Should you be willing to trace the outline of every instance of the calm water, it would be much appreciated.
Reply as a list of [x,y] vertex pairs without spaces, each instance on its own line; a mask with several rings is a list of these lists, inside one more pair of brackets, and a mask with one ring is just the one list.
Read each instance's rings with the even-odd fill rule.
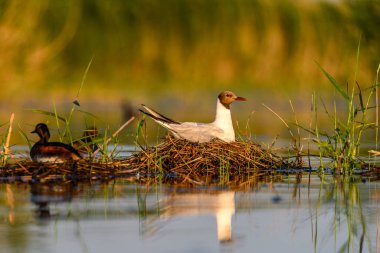
[[266,179],[251,186],[234,190],[214,187],[191,188],[154,185],[146,186],[129,183],[125,180],[121,180],[104,183],[95,182],[89,183],[1,184],[0,189],[1,213],[0,230],[1,252],[182,252],[337,252],[342,249],[347,252],[376,252],[377,243],[378,205],[380,197],[380,183],[367,180],[344,180],[339,182],[327,176],[322,180],[315,176],[309,178],[305,176],[297,182],[296,178],[281,176]]

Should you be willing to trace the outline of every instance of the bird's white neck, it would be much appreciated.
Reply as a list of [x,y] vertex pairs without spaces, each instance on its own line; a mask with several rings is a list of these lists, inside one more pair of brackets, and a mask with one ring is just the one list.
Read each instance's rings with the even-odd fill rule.
[[233,126],[230,109],[226,108],[217,98],[216,116],[215,119],[213,123],[218,127],[224,131],[225,138],[223,138],[227,141],[235,141],[235,135],[234,131]]

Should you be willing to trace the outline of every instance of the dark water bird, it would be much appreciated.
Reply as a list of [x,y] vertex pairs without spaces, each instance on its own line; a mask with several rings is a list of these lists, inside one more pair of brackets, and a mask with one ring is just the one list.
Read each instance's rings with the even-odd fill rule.
[[31,133],[35,133],[39,135],[40,140],[34,144],[30,152],[30,156],[34,162],[45,163],[62,163],[82,159],[82,156],[70,145],[59,142],[49,142],[50,134],[49,130],[46,124],[40,122]]
[[216,138],[228,142],[235,142],[235,134],[232,122],[230,107],[231,103],[238,101],[246,101],[245,98],[236,96],[232,91],[224,91],[218,94],[215,120],[210,123],[182,122],[175,121],[166,117],[152,109],[144,105],[141,106],[147,111],[139,110],[153,119],[155,121],[162,126],[166,128],[173,134],[175,138],[187,140],[191,142],[197,142],[201,143],[208,142]]

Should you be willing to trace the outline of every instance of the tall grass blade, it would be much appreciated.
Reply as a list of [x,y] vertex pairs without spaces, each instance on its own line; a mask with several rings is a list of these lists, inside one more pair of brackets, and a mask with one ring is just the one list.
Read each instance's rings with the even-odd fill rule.
[[[53,106],[55,119],[58,131],[58,135],[61,142],[63,141],[63,137],[60,131],[60,127],[59,116],[58,114],[56,105],[54,99],[53,101]],[[63,120],[66,124],[66,119],[62,117],[62,119],[65,119]]]
[[94,58],[94,56],[92,56],[92,57],[88,64],[86,68],[83,76],[82,79],[80,86],[77,93],[76,98],[74,101],[74,105],[75,104],[79,106],[79,102],[78,101],[79,95],[84,85],[85,80],[87,76],[89,70]]
[[355,73],[354,80],[357,81],[357,75],[359,63],[360,50],[361,42],[361,35],[358,43],[356,58],[356,62]]
[[363,98],[361,89],[357,81],[356,82],[357,86],[359,90],[359,95],[358,93],[359,97],[360,105],[361,106],[360,110],[362,111],[366,110],[365,109],[363,101]]
[[82,113],[91,117],[95,119],[100,120],[100,118],[94,114],[89,112],[77,109],[76,111]]
[[330,82],[335,88],[342,96],[345,100],[349,101],[350,99],[350,98],[347,93],[347,92],[344,91],[339,83],[330,75],[326,72],[318,62],[316,62],[316,63],[323,73],[328,79]]
[[37,113],[53,117],[58,119],[64,122],[66,122],[66,119],[62,117],[55,113],[46,111],[45,110],[33,109],[27,109],[27,110]]
[[91,65],[94,57],[92,57],[86,68],[79,88],[77,92],[76,97],[72,103],[73,103],[71,109],[67,118],[65,121],[65,129],[64,136],[68,136],[70,143],[73,143],[73,140],[71,131],[70,126],[71,120],[75,111],[77,110],[77,107],[80,107],[79,98],[80,93],[84,85],[84,83]]
[[144,129],[145,123],[145,115],[143,115],[141,119],[140,119],[138,123],[136,132],[135,137],[135,142],[142,150],[143,148],[143,147],[139,142],[139,138],[141,135],[146,145],[146,140],[145,136],[142,135]]

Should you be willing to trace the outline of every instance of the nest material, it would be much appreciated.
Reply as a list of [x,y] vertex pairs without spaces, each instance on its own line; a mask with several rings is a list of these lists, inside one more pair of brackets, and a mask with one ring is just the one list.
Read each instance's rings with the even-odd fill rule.
[[248,177],[260,175],[262,171],[281,167],[283,163],[281,158],[253,142],[238,142],[228,143],[217,140],[203,144],[193,143],[168,136],[165,141],[157,146],[142,150],[129,157],[108,162],[93,162],[86,160],[65,164],[36,164],[29,161],[24,161],[15,163],[6,167],[1,170],[0,177],[22,177],[26,180],[35,178],[40,179],[52,179],[56,178],[79,179],[108,179],[118,177],[128,177],[133,181],[139,181],[146,182],[152,179],[158,179],[169,182],[181,182],[186,181],[192,183],[204,183],[238,181],[244,181]]
[[113,165],[113,163],[92,162],[88,160],[84,159],[79,161],[64,163],[36,163],[29,160],[15,161],[5,166],[0,169],[0,181],[22,181],[26,182],[31,181],[60,180],[58,179],[77,180],[96,179],[105,180],[112,179],[117,175],[118,167]]
[[206,174],[210,178],[216,178],[240,176],[244,176],[259,172],[264,169],[266,170],[280,167],[283,163],[281,158],[267,150],[263,149],[260,145],[250,141],[246,142],[239,142],[227,143],[219,140],[215,140],[207,143],[192,143],[185,140],[179,140],[168,136],[164,142],[155,147],[144,150],[127,159],[130,167],[138,170],[141,175],[148,175],[156,173],[172,176],[183,176],[194,179],[203,178]]

